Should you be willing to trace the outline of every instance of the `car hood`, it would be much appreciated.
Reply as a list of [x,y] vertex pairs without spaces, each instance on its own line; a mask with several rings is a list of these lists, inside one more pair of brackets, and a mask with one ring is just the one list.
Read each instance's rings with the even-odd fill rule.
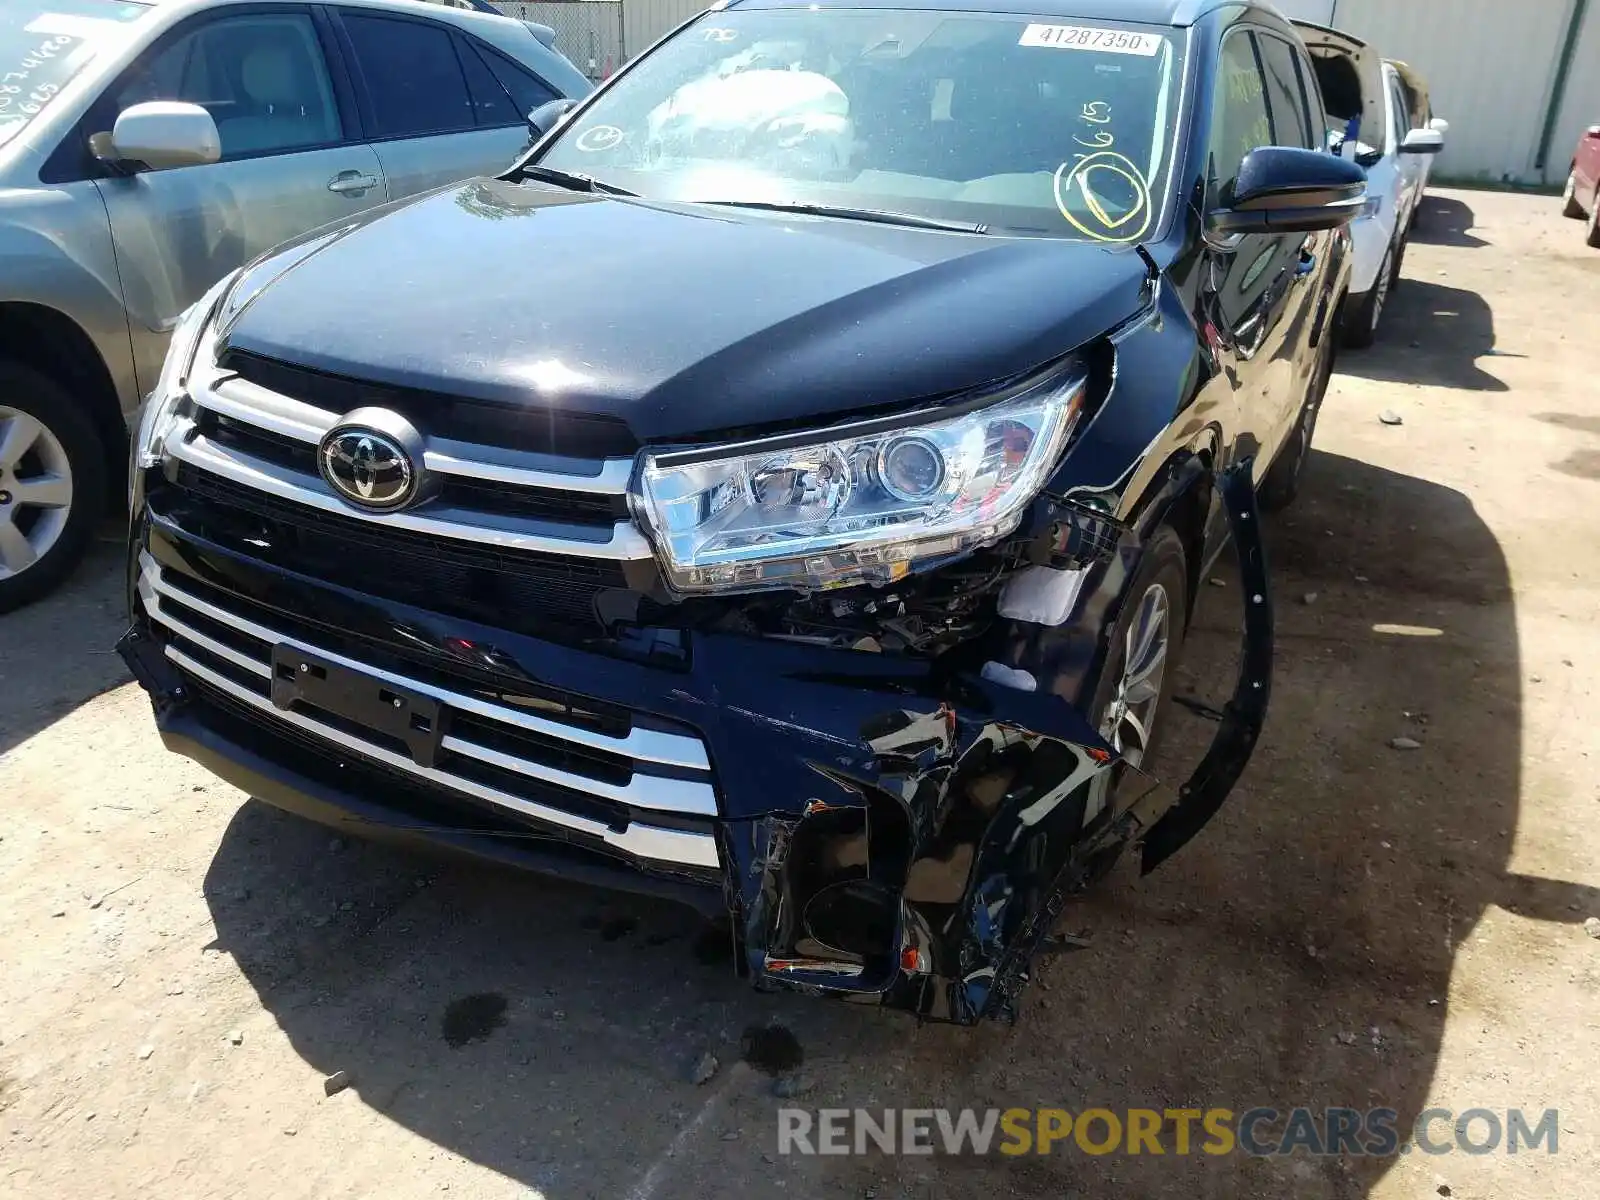
[[247,269],[229,307],[224,346],[341,376],[548,413],[559,410],[619,418],[645,443],[789,425],[958,393],[1038,366],[1091,340],[1141,308],[1149,278],[1144,260],[1132,250],[1062,240],[999,238],[741,209],[659,203],[493,180],[474,180],[300,239]]

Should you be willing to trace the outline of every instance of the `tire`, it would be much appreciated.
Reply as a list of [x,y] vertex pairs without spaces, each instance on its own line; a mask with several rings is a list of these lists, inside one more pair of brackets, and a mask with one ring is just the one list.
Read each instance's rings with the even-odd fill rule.
[[1571,219],[1583,219],[1586,215],[1582,206],[1578,201],[1576,196],[1577,182],[1575,165],[1567,179],[1562,199],[1562,216]]
[[1401,286],[1402,280],[1402,269],[1405,256],[1409,243],[1409,233],[1403,238],[1394,254],[1392,265],[1390,269],[1390,286],[1391,294]]
[[1346,302],[1347,310],[1343,315],[1341,322],[1344,332],[1344,346],[1353,349],[1366,349],[1374,344],[1389,290],[1393,283],[1395,250],[1392,246],[1386,254],[1377,274],[1373,287],[1365,293],[1350,296]]
[[1586,242],[1589,247],[1600,249],[1600,189],[1597,189],[1596,195],[1592,198],[1587,221]]
[[103,437],[79,404],[55,381],[19,364],[0,361],[0,614],[37,600],[55,588],[83,558],[91,533],[106,510],[106,451]]
[[1298,496],[1314,437],[1316,423],[1331,376],[1335,348],[1340,332],[1336,324],[1325,330],[1318,348],[1318,355],[1292,434],[1262,478],[1257,490],[1258,507],[1265,513],[1280,512],[1289,507]]
[[[1145,763],[1158,742],[1174,684],[1188,618],[1189,603],[1187,558],[1182,540],[1171,526],[1162,524],[1151,535],[1112,631],[1106,659],[1094,695],[1091,718],[1097,729],[1120,751],[1131,751],[1130,727],[1124,722],[1112,722],[1114,704],[1126,700],[1129,694],[1123,684],[1129,652],[1129,634],[1137,629],[1150,590],[1158,588],[1164,593],[1166,639],[1161,675],[1143,724],[1147,735],[1136,761]],[[1116,807],[1116,793],[1131,773],[1124,768],[1112,775],[1111,804]],[[1127,707],[1143,710],[1148,701],[1143,699]],[[1142,650],[1136,640],[1134,650]]]

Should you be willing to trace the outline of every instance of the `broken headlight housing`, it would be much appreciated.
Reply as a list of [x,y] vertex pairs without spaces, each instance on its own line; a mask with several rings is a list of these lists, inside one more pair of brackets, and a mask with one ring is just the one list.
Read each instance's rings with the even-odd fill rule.
[[918,560],[942,557],[994,542],[1011,531],[1055,467],[1082,410],[1087,375],[1074,365],[993,400],[900,417],[740,444],[646,455],[640,474],[635,508],[649,532],[669,586],[678,593],[741,592],[779,588],[809,590],[901,579]]

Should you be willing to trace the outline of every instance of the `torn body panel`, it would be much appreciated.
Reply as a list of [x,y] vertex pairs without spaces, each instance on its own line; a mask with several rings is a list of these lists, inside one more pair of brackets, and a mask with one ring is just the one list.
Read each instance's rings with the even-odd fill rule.
[[1270,696],[1272,619],[1249,461],[1218,478],[1241,565],[1239,584],[1247,602],[1241,673],[1213,743],[1190,778],[1177,789],[1143,775],[1111,793],[1117,756],[1079,710],[1065,704],[1033,711],[1033,726],[970,719],[965,710],[946,706],[888,712],[862,739],[875,753],[872,778],[821,770],[843,793],[833,802],[816,801],[798,816],[773,814],[747,828],[748,869],[760,882],[742,924],[748,969],[758,980],[910,1010],[924,1017],[966,1023],[988,1016],[1013,1016],[1030,967],[1066,901],[1090,885],[1128,845],[1144,842],[1144,870],[1153,869],[1194,836],[1221,807],[1250,757]]

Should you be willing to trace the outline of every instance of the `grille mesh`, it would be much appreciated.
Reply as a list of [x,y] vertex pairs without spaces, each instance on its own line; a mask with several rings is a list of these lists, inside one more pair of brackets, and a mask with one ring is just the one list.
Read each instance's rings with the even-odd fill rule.
[[622,566],[615,561],[507,550],[385,527],[287,502],[181,464],[177,474],[178,492],[203,502],[202,523],[230,525],[254,543],[266,543],[276,565],[342,587],[532,633],[550,619],[593,627],[595,597],[604,590],[629,587]]

